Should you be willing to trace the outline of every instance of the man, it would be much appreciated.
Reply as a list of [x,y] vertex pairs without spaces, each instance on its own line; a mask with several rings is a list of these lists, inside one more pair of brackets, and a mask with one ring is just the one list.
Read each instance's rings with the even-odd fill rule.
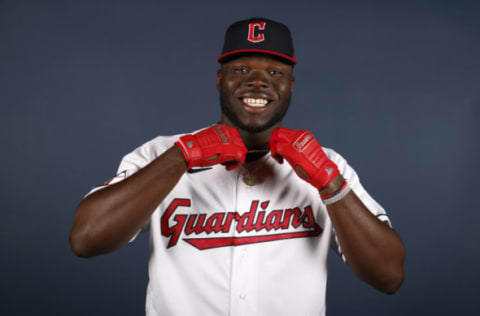
[[392,228],[383,208],[371,198],[361,185],[355,172],[340,155],[330,149],[322,148],[312,134],[306,130],[299,131],[281,127],[281,121],[288,109],[294,84],[293,67],[296,63],[290,32],[285,25],[263,18],[254,18],[233,23],[227,30],[222,55],[218,58],[222,68],[217,72],[217,88],[220,93],[221,123],[190,134],[154,138],[123,158],[116,177],[90,193],[79,205],[70,236],[71,249],[79,256],[88,257],[116,250],[135,238],[139,231],[149,229],[151,246],[146,307],[147,315],[324,315],[328,252],[331,246],[339,253],[358,277],[383,292],[394,293],[403,281],[404,248],[400,239]]

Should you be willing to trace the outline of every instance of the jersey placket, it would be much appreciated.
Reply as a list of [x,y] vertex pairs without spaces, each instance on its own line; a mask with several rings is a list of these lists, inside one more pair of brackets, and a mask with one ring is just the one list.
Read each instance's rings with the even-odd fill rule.
[[[258,311],[257,305],[258,295],[259,270],[258,253],[259,249],[258,244],[251,244],[247,245],[241,245],[232,247],[232,263],[231,278],[230,301],[230,316],[247,315],[256,315]],[[258,192],[258,181],[244,181],[246,176],[251,177],[255,180],[255,175],[250,172],[243,166],[237,179],[236,204],[236,212],[240,215],[250,211],[252,201],[259,199]],[[246,231],[238,233],[236,224],[232,231],[232,236],[237,237],[243,237],[248,235]],[[250,234],[254,233],[253,230]]]

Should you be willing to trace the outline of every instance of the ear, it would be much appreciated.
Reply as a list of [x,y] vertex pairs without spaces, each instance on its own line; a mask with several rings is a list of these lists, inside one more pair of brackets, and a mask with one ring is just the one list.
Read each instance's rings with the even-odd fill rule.
[[293,90],[295,82],[295,77],[292,75],[290,79],[290,92],[292,95],[293,91]]
[[217,70],[216,79],[216,85],[217,91],[221,92],[220,91],[220,88],[222,76],[222,69],[218,69],[220,70]]

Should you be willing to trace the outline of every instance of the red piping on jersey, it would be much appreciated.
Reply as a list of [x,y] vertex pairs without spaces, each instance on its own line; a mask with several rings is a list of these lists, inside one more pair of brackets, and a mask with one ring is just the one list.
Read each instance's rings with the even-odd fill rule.
[[307,237],[314,237],[320,235],[321,231],[316,230],[314,231],[298,232],[268,235],[245,237],[236,237],[204,238],[200,238],[182,239],[185,241],[194,246],[200,250],[229,246],[237,246],[265,242],[288,239]]

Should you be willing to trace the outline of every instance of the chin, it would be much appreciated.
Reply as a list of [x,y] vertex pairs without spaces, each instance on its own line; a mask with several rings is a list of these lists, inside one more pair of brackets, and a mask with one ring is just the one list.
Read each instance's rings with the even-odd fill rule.
[[235,127],[240,129],[249,133],[259,133],[269,129],[270,128],[275,125],[279,122],[278,118],[273,117],[269,120],[261,122],[246,122],[241,120],[236,114],[229,111],[222,111],[228,119]]
[[220,101],[222,112],[235,127],[243,130],[249,133],[259,133],[265,131],[274,126],[281,121],[286,114],[288,110],[290,102],[290,97],[287,101],[286,105],[279,112],[273,113],[271,117],[267,119],[261,120],[264,122],[246,122],[240,119],[240,116],[236,114],[228,104],[228,102],[223,98],[221,93],[220,95]]
[[272,126],[265,126],[267,125],[259,126],[255,126],[243,125],[245,126],[240,126],[238,127],[250,133],[259,133],[264,131],[271,127]]

